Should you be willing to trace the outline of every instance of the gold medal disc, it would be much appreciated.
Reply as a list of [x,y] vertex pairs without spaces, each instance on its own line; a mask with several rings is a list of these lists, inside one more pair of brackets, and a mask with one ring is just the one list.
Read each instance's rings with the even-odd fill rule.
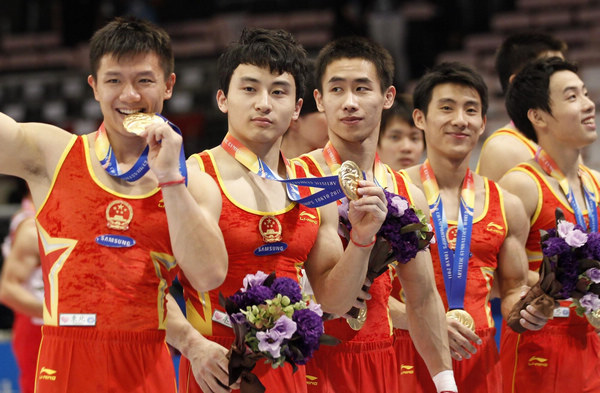
[[596,310],[585,314],[589,322],[594,328],[599,329],[600,329],[600,310]]
[[357,331],[361,329],[363,327],[367,317],[367,307],[360,309],[359,314],[356,318],[349,318],[346,320],[348,324],[353,330]]
[[359,199],[357,192],[358,186],[358,182],[361,178],[361,171],[358,165],[352,161],[346,161],[339,167],[338,177],[341,189],[347,197],[351,200],[355,200]]
[[139,135],[145,130],[147,126],[157,121],[163,121],[159,117],[154,114],[140,112],[126,116],[123,121],[123,125],[127,131],[135,134]]
[[472,317],[469,313],[462,309],[454,309],[447,312],[445,316],[452,318],[456,320],[466,327],[475,332],[475,325],[474,321]]

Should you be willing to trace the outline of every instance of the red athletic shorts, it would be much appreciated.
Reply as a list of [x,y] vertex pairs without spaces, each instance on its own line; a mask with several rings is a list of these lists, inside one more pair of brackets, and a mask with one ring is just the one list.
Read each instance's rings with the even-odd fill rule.
[[[299,366],[295,374],[290,364],[286,363],[284,367],[273,369],[270,364],[265,364],[264,360],[259,360],[252,372],[258,377],[266,389],[265,393],[306,393],[306,375],[304,366]],[[182,356],[180,361],[179,378],[179,393],[202,393],[201,389],[198,385],[194,377],[189,360]],[[233,338],[229,337],[211,337],[209,339],[229,349],[233,342]],[[239,390],[234,390],[231,392],[239,392]]]
[[[541,330],[537,332],[528,331],[522,334],[517,334],[504,324],[501,341],[501,357],[503,369],[504,393],[528,393],[532,392],[559,393],[567,392],[576,393],[593,393],[600,392],[600,340],[585,318],[573,317],[581,320],[579,324],[568,324],[567,318],[554,318]],[[569,311],[574,314],[573,310]]]
[[19,313],[15,313],[15,319],[12,330],[13,334],[13,338],[12,345],[14,353],[19,369],[20,374],[19,379],[20,389],[21,393],[34,393],[36,369],[39,346],[41,339],[41,326],[32,323],[30,317]]
[[175,374],[171,357],[165,339],[165,331],[104,331],[93,328],[43,326],[41,343],[36,376],[36,393],[45,393],[87,392],[100,393],[176,393]]
[[306,381],[309,393],[334,393],[344,392],[377,393],[396,393],[398,382],[396,359],[393,348],[393,336],[388,339],[375,342],[346,342],[333,346],[321,346],[313,359],[308,362],[306,371],[307,377]]
[[[452,366],[459,393],[502,393],[501,368],[498,351],[494,340],[495,328],[484,328],[476,330],[476,334],[482,339],[482,344],[477,346],[477,352],[471,358],[460,361],[452,360]],[[399,392],[436,393],[436,389],[425,363],[417,352],[407,331],[405,333],[396,335],[395,347],[398,358],[400,379]],[[414,366],[414,374],[410,374],[410,366]],[[402,364],[406,365],[402,370]],[[407,386],[402,385],[404,381]]]

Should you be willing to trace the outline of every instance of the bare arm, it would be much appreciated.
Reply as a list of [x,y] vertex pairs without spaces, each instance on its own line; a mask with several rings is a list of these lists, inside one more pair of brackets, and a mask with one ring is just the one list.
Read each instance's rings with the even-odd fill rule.
[[26,283],[35,269],[40,266],[37,232],[34,219],[30,218],[23,221],[18,227],[10,253],[5,260],[2,268],[2,272],[0,276],[0,301],[15,311],[32,317],[43,318],[43,303],[25,288]]
[[222,386],[218,382],[227,387],[229,377],[228,374],[228,365],[229,361],[227,355],[228,350],[220,345],[206,338],[191,325],[186,319],[174,298],[169,294],[167,298],[168,313],[166,335],[166,341],[181,352],[183,356],[189,360],[191,365],[192,371],[197,382],[203,391],[209,393],[225,393],[231,390]]
[[[339,315],[346,313],[354,304],[356,298],[361,292],[361,288],[366,277],[368,260],[372,247],[359,247],[351,241],[344,251],[337,232],[338,224],[338,212],[334,203],[321,208],[321,216],[322,220],[316,241],[305,263],[305,269],[317,300],[321,305],[324,311]],[[353,226],[352,239],[357,243],[366,245],[371,243],[384,220],[387,212],[387,207],[382,189],[371,182],[361,181],[361,186],[358,191],[363,197],[350,203],[349,218]]]
[[[497,278],[501,301],[501,311],[506,320],[512,308],[520,299],[523,292],[523,287],[527,285],[528,273],[528,262],[525,250],[525,246],[529,232],[529,222],[520,199],[509,193],[504,193],[504,199],[506,215],[508,226],[508,234],[499,252],[498,259]],[[539,330],[546,324],[547,318],[532,306],[528,306],[526,310],[521,311],[521,325],[530,330]]]
[[532,158],[530,150],[514,137],[506,135],[499,135],[487,141],[484,145],[480,153],[478,170],[478,174],[487,177],[493,181],[497,181],[509,170],[520,163],[528,160]]
[[18,123],[3,113],[0,113],[0,173],[16,176],[26,180],[32,193],[34,203],[38,206],[46,195],[57,165],[63,152],[73,135],[57,127],[40,123]]
[[[172,247],[178,264],[196,290],[205,291],[212,289],[220,285],[225,278],[228,264],[228,259],[223,236],[218,224],[222,203],[219,189],[211,177],[201,171],[195,158],[188,159],[188,188],[184,184],[162,187]],[[180,178],[179,172],[171,178]]]
[[[452,369],[446,319],[442,301],[436,288],[430,251],[422,251],[413,260],[405,264],[398,264],[396,270],[406,297],[406,311],[409,332],[417,350],[425,362],[432,377],[442,371]],[[429,216],[429,210],[423,193],[411,184],[411,193],[415,206]]]

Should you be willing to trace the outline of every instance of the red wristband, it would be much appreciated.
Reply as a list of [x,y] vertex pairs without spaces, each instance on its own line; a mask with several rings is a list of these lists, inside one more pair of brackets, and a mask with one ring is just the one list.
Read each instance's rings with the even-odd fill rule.
[[372,246],[375,242],[377,238],[375,235],[373,241],[367,244],[360,244],[356,242],[352,239],[352,229],[350,232],[350,240],[355,246],[364,248]]
[[158,187],[161,188],[185,183],[186,179],[185,177],[180,178],[182,179],[171,181],[163,182],[159,182]]

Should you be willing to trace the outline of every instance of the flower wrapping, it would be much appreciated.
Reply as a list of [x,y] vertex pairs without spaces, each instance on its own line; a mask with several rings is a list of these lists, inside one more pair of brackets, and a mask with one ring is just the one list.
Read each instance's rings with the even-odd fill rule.
[[541,231],[541,242],[543,257],[539,280],[528,292],[511,310],[507,323],[517,334],[526,331],[519,323],[521,310],[531,304],[550,318],[558,300],[572,299],[572,305],[579,316],[597,315],[600,310],[600,233],[594,232],[588,233],[581,227],[565,220],[562,210],[557,208],[555,212],[556,222],[556,227],[545,231]]
[[255,375],[251,373],[257,361],[262,358],[274,368],[283,366],[286,362],[291,364],[295,372],[298,365],[306,364],[320,344],[333,345],[339,343],[337,339],[324,334],[323,315],[320,305],[314,302],[306,295],[302,293],[299,284],[291,278],[283,277],[277,278],[275,273],[267,274],[259,270],[256,274],[248,274],[244,279],[242,288],[227,298],[220,294],[220,302],[227,312],[235,334],[235,339],[229,354],[229,385],[233,384],[241,377],[241,393],[264,392],[265,388]]
[[[415,257],[419,251],[427,249],[433,240],[433,232],[429,222],[429,218],[420,210],[410,205],[406,198],[384,189],[388,211],[385,219],[377,234],[376,240],[369,257],[367,274],[367,278],[371,282],[388,270],[388,264],[399,263],[406,263]],[[352,227],[348,218],[349,201],[345,197],[338,207],[340,221],[339,234],[349,241]],[[347,314],[354,318],[358,316],[360,309],[354,306]],[[370,285],[363,285],[363,291],[368,292]]]

